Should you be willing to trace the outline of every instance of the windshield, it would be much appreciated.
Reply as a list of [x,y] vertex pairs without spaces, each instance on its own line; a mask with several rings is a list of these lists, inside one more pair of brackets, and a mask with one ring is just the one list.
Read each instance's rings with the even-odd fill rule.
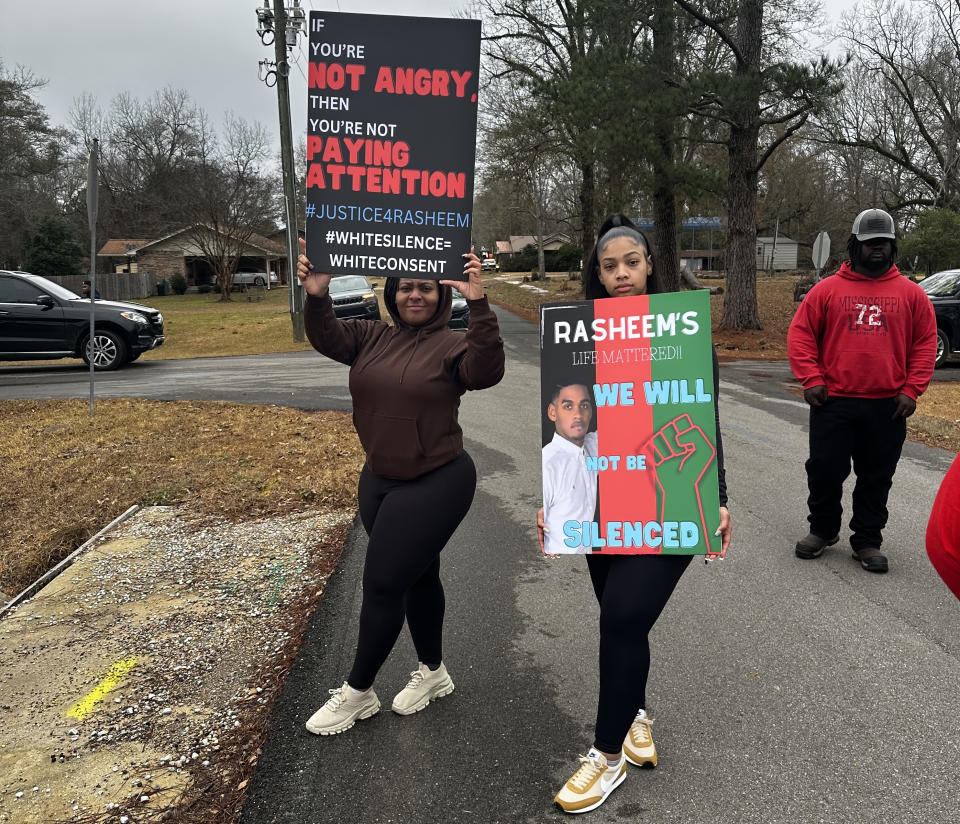
[[950,270],[937,273],[921,281],[919,285],[932,297],[949,297],[955,295],[960,289],[960,270]]
[[29,279],[31,283],[45,290],[56,297],[66,300],[84,300],[80,296],[68,289],[60,285],[41,276],[31,275]]
[[331,279],[329,287],[331,293],[340,293],[365,290],[371,290],[371,287],[366,278],[359,276],[340,276]]

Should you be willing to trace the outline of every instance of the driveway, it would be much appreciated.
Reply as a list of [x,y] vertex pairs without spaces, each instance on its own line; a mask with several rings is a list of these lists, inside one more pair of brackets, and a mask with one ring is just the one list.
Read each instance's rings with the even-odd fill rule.
[[[924,557],[923,536],[930,505],[952,455],[920,444],[907,443],[892,490],[886,544],[892,570],[885,576],[869,575],[850,558],[846,539],[816,562],[796,560],[792,545],[805,531],[806,408],[785,389],[786,366],[743,361],[721,367],[721,410],[735,540],[726,562],[691,565],[652,636],[653,665],[648,693],[661,764],[653,771],[632,770],[622,786],[590,821],[846,823],[960,821],[960,732],[954,699],[960,678],[960,608]],[[596,691],[597,613],[583,558],[542,559],[536,548],[532,521],[540,499],[537,337],[535,326],[500,313],[508,355],[507,376],[497,388],[466,396],[460,417],[481,478],[473,509],[442,557],[447,603],[445,658],[458,689],[423,712],[403,719],[386,710],[340,737],[316,738],[302,724],[348,672],[356,631],[364,537],[356,528],[323,597],[300,655],[276,706],[272,727],[241,818],[247,824],[331,822],[538,822],[562,819],[550,801],[590,743]],[[97,381],[100,397],[203,398],[321,408],[348,408],[344,368],[310,354],[142,363]],[[85,397],[85,376],[62,367],[35,369],[0,368],[0,397]],[[405,632],[375,685],[386,706],[417,661]]]

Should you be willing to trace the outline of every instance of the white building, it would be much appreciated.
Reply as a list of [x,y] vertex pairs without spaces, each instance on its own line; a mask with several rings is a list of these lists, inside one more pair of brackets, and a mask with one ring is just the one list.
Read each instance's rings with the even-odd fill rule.
[[798,243],[785,235],[779,235],[774,246],[774,238],[770,236],[756,238],[756,267],[758,271],[770,270],[772,258],[773,270],[789,270],[797,268],[798,250]]

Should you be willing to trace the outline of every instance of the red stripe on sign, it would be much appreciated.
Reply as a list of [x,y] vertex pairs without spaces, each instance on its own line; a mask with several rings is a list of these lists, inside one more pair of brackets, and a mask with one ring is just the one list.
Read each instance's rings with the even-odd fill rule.
[[[625,547],[608,546],[618,538],[614,529],[607,535],[610,522],[645,522],[657,519],[657,498],[652,454],[645,457],[646,470],[630,466],[630,459],[643,456],[653,430],[653,410],[646,402],[642,384],[651,379],[650,339],[607,335],[606,341],[596,341],[596,390],[598,453],[601,457],[599,477],[601,532],[607,544],[601,551],[611,554],[659,553],[659,548]],[[649,313],[649,296],[638,297],[601,299],[594,302],[594,316],[609,329],[622,323],[625,315],[645,315]],[[601,397],[607,400],[601,406]]]

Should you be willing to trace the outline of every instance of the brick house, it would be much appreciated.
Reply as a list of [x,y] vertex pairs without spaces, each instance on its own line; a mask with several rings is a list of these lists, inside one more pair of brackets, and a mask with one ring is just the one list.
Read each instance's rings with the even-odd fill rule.
[[[152,240],[134,239],[109,239],[97,254],[99,265],[111,272],[150,275],[158,282],[178,274],[183,275],[189,286],[214,283],[215,279],[212,268],[191,235],[194,227],[185,227],[160,238]],[[237,262],[237,271],[275,272],[281,284],[287,282],[287,264],[284,244],[255,233],[248,239]]]

